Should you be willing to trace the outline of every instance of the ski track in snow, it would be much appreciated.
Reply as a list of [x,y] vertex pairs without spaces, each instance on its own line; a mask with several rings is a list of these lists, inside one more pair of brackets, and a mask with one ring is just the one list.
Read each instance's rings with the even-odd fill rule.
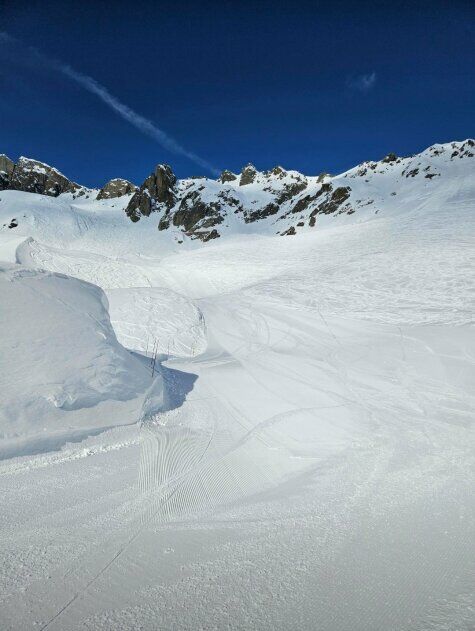
[[78,217],[74,228],[87,242],[66,252],[53,237],[29,241],[7,239],[4,250],[24,265],[72,275],[105,288],[111,319],[120,343],[143,356],[158,352],[170,393],[167,407],[134,425],[116,427],[56,451],[0,461],[0,485],[6,509],[1,515],[0,620],[4,629],[277,629],[455,631],[472,629],[474,608],[473,538],[475,534],[474,463],[475,341],[473,331],[473,206],[452,201],[456,191],[449,189],[438,206],[289,239],[230,240],[198,250],[139,259],[115,256],[113,240],[102,254],[91,242],[91,220]]

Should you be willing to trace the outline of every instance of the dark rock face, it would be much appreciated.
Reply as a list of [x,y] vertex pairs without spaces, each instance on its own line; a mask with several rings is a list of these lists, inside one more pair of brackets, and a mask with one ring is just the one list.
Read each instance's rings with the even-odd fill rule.
[[279,205],[276,203],[270,203],[263,208],[248,212],[244,211],[244,219],[246,223],[251,223],[258,220],[277,214],[279,210]]
[[292,226],[282,233],[283,236],[292,236],[296,234],[296,230],[295,227]]
[[73,193],[80,189],[79,185],[75,184],[54,168],[38,161],[23,157],[15,164],[6,156],[0,156],[0,188],[36,193],[56,197],[64,192],[69,192]]
[[287,201],[289,201],[294,197],[304,190],[308,186],[306,181],[301,182],[297,182],[290,184],[286,185],[281,193],[276,200],[276,204],[280,205]]
[[9,159],[6,155],[2,154],[0,157],[0,190],[4,190],[7,189],[15,166],[13,161]]
[[[319,204],[312,214],[320,214],[318,213],[331,214],[337,212],[344,203],[349,198],[351,190],[350,187],[339,187],[330,194],[328,191],[326,199]],[[330,187],[331,190],[331,184]]]
[[107,199],[120,197],[137,191],[139,188],[127,180],[119,178],[115,178],[107,182],[99,192],[96,199]]
[[220,214],[221,208],[220,204],[216,202],[212,202],[208,204],[204,203],[201,199],[198,191],[194,191],[183,198],[173,216],[172,222],[175,227],[183,227],[187,234],[200,228],[208,228],[220,224],[223,220],[223,215]]
[[202,240],[204,242],[206,242],[220,237],[220,235],[216,229],[214,229],[208,232],[196,233],[196,236]]
[[219,182],[224,183],[233,181],[237,180],[237,176],[230,171],[228,170],[224,170],[218,179]]
[[384,163],[391,163],[396,161],[397,159],[397,155],[391,152],[389,153],[388,153],[382,161]]
[[257,170],[250,162],[247,166],[242,169],[239,184],[241,186],[250,184],[254,182],[256,178],[257,174]]
[[138,221],[141,216],[149,216],[152,211],[156,210],[159,205],[164,204],[167,209],[170,209],[174,204],[176,200],[174,189],[176,182],[176,178],[169,165],[157,165],[155,170],[144,182],[140,188],[132,197],[126,209],[127,215],[134,221]]

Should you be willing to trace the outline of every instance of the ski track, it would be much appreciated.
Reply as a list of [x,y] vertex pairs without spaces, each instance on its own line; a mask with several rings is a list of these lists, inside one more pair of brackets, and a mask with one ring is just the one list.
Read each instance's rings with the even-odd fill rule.
[[[133,426],[111,428],[78,444],[66,444],[60,451],[0,461],[0,486],[8,509],[0,518],[2,553],[0,616],[3,629],[259,629],[456,631],[473,628],[474,594],[472,551],[475,524],[473,432],[474,393],[473,279],[468,272],[472,255],[468,213],[461,208],[462,226],[448,233],[454,188],[431,216],[407,213],[394,224],[386,220],[291,240],[228,243],[139,265],[93,251],[62,251],[54,245],[28,241],[17,245],[18,261],[72,275],[103,286],[108,294],[112,321],[120,341],[145,356],[157,351],[176,381],[169,381],[172,396],[181,401]],[[78,217],[77,232],[87,235],[92,226]],[[278,259],[274,270],[266,266],[270,255]],[[192,374],[196,381],[186,390],[184,379]]]

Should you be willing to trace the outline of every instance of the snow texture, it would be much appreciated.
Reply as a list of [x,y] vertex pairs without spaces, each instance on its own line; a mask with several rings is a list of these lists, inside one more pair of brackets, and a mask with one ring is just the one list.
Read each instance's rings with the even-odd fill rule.
[[[124,213],[127,199],[96,200],[64,194],[55,199],[13,191],[0,192],[0,259],[4,259],[1,283],[2,325],[3,453],[0,461],[1,525],[0,622],[5,630],[166,630],[228,629],[354,631],[468,631],[474,627],[473,539],[475,534],[474,464],[475,344],[473,316],[475,289],[475,161],[469,154],[459,158],[463,142],[435,146],[400,163],[367,163],[331,179],[350,186],[354,213],[328,214],[290,238],[276,235],[275,221],[287,226],[285,214],[248,224],[235,220],[215,243],[196,243],[171,230],[158,231],[156,213],[132,225]],[[254,184],[229,183],[260,204],[269,201],[257,175]],[[210,197],[219,183],[206,181]]]

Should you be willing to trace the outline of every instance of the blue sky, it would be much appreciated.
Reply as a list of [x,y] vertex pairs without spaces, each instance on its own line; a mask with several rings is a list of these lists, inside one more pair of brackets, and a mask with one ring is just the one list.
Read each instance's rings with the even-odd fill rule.
[[[366,159],[378,159],[390,151],[400,154],[416,153],[430,144],[475,136],[475,3],[471,1],[355,2],[172,2],[82,2],[6,2],[0,3],[0,29],[23,44],[2,43],[0,51],[0,150],[15,159],[22,154],[53,164],[73,179],[94,187],[113,177],[125,177],[140,184],[157,162],[169,163],[179,176],[211,173],[186,154],[193,154],[218,169],[228,168],[237,172],[249,160],[262,170],[278,164],[310,174],[342,171]],[[35,46],[44,57],[68,65],[76,72],[92,78],[113,97],[167,134],[184,152],[173,151],[123,118],[95,94],[53,65],[28,63],[29,46]]]

